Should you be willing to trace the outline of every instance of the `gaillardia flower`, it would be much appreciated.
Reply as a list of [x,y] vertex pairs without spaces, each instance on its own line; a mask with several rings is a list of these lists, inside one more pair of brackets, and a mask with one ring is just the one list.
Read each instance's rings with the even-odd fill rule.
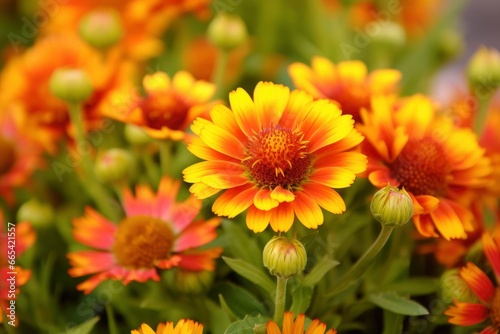
[[68,273],[74,277],[94,274],[91,278],[78,285],[77,289],[81,290],[88,294],[101,282],[108,279],[121,280],[125,285],[132,281],[144,282],[148,280],[159,280],[157,269],[168,269],[174,267],[195,272],[214,270],[214,260],[220,256],[221,248],[198,249],[215,239],[217,227],[220,223],[220,218],[214,218],[207,221],[195,220],[202,204],[191,195],[185,202],[175,202],[180,185],[179,181],[163,178],[160,183],[156,196],[148,186],[137,186],[135,197],[127,189],[123,194],[126,216],[118,225],[111,222],[91,208],[86,208],[86,216],[74,220],[74,229],[73,233],[75,240],[97,250],[78,251],[67,254],[72,267]]
[[173,322],[169,322],[163,323],[158,324],[156,331],[146,324],[142,324],[138,330],[132,330],[131,334],[203,334],[203,325],[196,322],[192,320],[186,319],[188,320],[182,319],[174,326]]
[[196,136],[187,147],[192,153],[205,161],[194,164],[183,171],[186,182],[194,183],[189,190],[199,198],[206,198],[224,190],[214,203],[212,209],[217,215],[232,218],[248,209],[246,219],[247,227],[256,232],[262,231],[270,224],[274,231],[287,231],[292,226],[295,216],[308,228],[316,228],[323,223],[323,214],[320,207],[338,215],[346,210],[344,201],[333,188],[346,188],[353,183],[357,173],[363,172],[366,168],[366,158],[363,154],[349,151],[364,139],[353,127],[352,115],[343,115],[338,106],[327,100],[313,101],[313,97],[302,91],[290,91],[288,87],[261,81],[255,88],[253,100],[241,87],[229,95],[231,109],[221,105],[215,106],[210,114],[212,121],[199,118],[195,120],[191,128]]
[[498,334],[500,331],[500,236],[498,233],[493,237],[485,232],[482,239],[484,252],[493,270],[496,281],[496,286],[491,280],[488,275],[474,264],[470,262],[459,271],[462,278],[478,298],[481,303],[464,302],[454,301],[454,306],[450,306],[444,313],[450,317],[448,321],[452,324],[463,326],[469,326],[478,324],[487,321],[487,327],[479,333],[482,334]]
[[140,96],[135,89],[116,90],[112,95],[112,100],[105,112],[106,116],[125,122],[140,125],[152,138],[164,139],[181,140],[185,138],[185,131],[195,118],[208,113],[211,106],[208,102],[215,92],[215,85],[202,80],[195,80],[192,75],[184,71],[175,74],[172,79],[166,73],[160,72],[144,76],[143,83],[146,96]]
[[367,171],[368,177],[372,184],[380,188],[384,187],[388,184],[398,187],[404,187],[413,200],[414,208],[413,220],[419,232],[425,237],[436,237],[440,235],[446,239],[466,238],[466,232],[473,230],[473,216],[469,207],[478,189],[486,185],[488,176],[491,172],[490,162],[484,155],[484,149],[480,148],[474,135],[470,129],[456,128],[449,119],[435,116],[431,101],[424,96],[416,95],[405,100],[397,101],[391,98],[380,96],[372,99],[371,111],[362,110],[361,115],[363,122],[358,128],[366,138],[361,146],[369,161]]
[[282,331],[279,327],[274,321],[269,321],[266,326],[266,334],[308,334],[312,333],[317,334],[335,334],[338,332],[333,329],[326,331],[326,324],[321,322],[317,319],[313,320],[306,329],[304,328],[306,319],[304,314],[299,314],[295,320],[292,312],[285,312]]
[[322,57],[313,57],[311,63],[311,67],[301,63],[295,63],[291,64],[288,70],[291,78],[296,87],[305,91],[317,99],[330,99],[340,104],[343,113],[352,115],[355,120],[358,121],[360,109],[369,107],[371,97],[380,94],[385,95],[394,94],[397,90],[397,85],[401,78],[401,74],[398,70],[386,69],[376,70],[368,74],[366,65],[360,61],[345,61],[335,65],[327,59]]

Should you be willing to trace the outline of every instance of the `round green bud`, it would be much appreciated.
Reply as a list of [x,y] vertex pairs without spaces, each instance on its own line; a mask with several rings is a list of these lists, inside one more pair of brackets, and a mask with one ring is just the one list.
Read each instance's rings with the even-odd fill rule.
[[211,42],[218,47],[224,50],[229,51],[243,44],[247,39],[247,31],[246,26],[242,19],[239,16],[226,14],[221,14],[214,18],[208,27],[208,37]]
[[80,69],[75,69],[61,68],[54,71],[51,76],[49,83],[50,92],[55,96],[68,103],[74,104],[83,102],[89,98],[93,91],[93,86],[86,72]]
[[126,124],[124,128],[124,135],[126,139],[130,144],[139,145],[145,145],[153,142],[153,139],[139,126],[132,124]]
[[460,276],[459,269],[456,268],[445,271],[441,276],[439,282],[439,292],[442,300],[447,304],[452,304],[454,299],[459,302],[471,302],[473,303],[478,302],[478,299],[462,277]]
[[214,277],[214,272],[208,270],[195,272],[176,268],[164,272],[162,277],[168,287],[172,292],[184,295],[190,295],[190,296],[203,294],[209,290],[213,283]]
[[99,49],[106,49],[116,44],[123,36],[123,28],[119,15],[115,10],[109,9],[102,9],[93,11],[84,16],[79,25],[79,32],[81,37],[92,46]]
[[114,184],[116,185],[128,182],[132,178],[135,173],[135,159],[131,153],[123,149],[117,148],[113,148],[98,155],[95,165],[95,169],[96,175],[100,182],[107,184]]
[[500,86],[500,53],[494,49],[489,49],[483,46],[478,49],[469,61],[467,68],[467,77],[471,88],[480,92],[486,90],[490,91],[490,94]]
[[447,29],[442,32],[438,37],[437,50],[438,59],[441,63],[445,63],[454,59],[463,51],[464,47],[464,43],[463,36],[455,30],[451,29]]
[[36,199],[30,199],[30,200],[22,204],[19,208],[17,212],[17,221],[26,221],[30,223],[37,228],[44,228],[49,226],[53,223],[54,217],[54,212],[52,206],[41,202]]
[[285,237],[275,236],[265,245],[263,252],[263,260],[264,266],[268,268],[271,274],[283,278],[288,278],[297,275],[303,271],[307,262],[307,253],[303,245],[299,240],[295,239],[290,240]]
[[406,34],[404,28],[399,24],[395,22],[386,22],[384,28],[379,30],[381,31],[373,35],[373,42],[378,43],[381,47],[388,48],[399,48],[405,45],[406,39]]
[[396,187],[388,185],[376,192],[371,202],[370,209],[372,214],[376,220],[387,226],[401,226],[407,223],[412,216],[414,211],[413,201],[404,188],[400,190]]

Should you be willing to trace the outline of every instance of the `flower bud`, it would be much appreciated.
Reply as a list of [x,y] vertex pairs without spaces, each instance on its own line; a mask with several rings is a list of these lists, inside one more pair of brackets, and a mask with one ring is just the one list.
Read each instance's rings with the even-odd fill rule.
[[454,299],[460,302],[478,302],[477,298],[473,292],[466,283],[460,275],[459,269],[456,268],[445,271],[440,278],[439,285],[439,290],[441,298],[446,304],[452,304]]
[[494,49],[489,49],[483,46],[478,49],[469,61],[467,68],[467,75],[470,87],[475,90],[480,90],[484,91],[485,89],[490,91],[495,90],[500,86],[500,53]]
[[17,221],[25,221],[29,222],[33,226],[37,228],[43,228],[47,227],[51,225],[54,219],[54,213],[52,207],[35,199],[31,199],[21,205],[17,212]]
[[80,21],[79,30],[80,36],[88,43],[92,46],[99,49],[105,49],[114,45],[123,37],[123,30],[120,18],[117,12],[113,10],[97,10],[89,13]]
[[456,31],[452,29],[447,29],[442,32],[439,36],[437,46],[437,53],[438,59],[441,63],[445,63],[456,58],[464,49],[464,41],[462,35]]
[[149,144],[149,143],[153,142],[153,139],[139,126],[132,124],[126,124],[124,130],[124,135],[126,139],[130,144],[141,145]]
[[385,27],[382,29],[378,33],[373,35],[373,41],[377,43],[382,47],[389,48],[399,48],[405,45],[406,39],[406,35],[405,31],[401,25],[395,22],[387,22]]
[[49,83],[50,90],[53,95],[68,103],[72,104],[84,102],[92,93],[93,89],[92,84],[87,74],[82,69],[72,69],[62,68],[54,71],[51,76]]
[[205,293],[212,285],[214,277],[214,272],[208,270],[196,272],[184,270],[177,268],[163,272],[163,278],[166,282],[166,284],[174,293],[178,293],[184,295],[199,295]]
[[283,278],[288,278],[297,275],[303,271],[307,262],[307,253],[302,243],[296,239],[289,240],[285,237],[274,236],[265,246],[263,252],[263,260],[264,266],[268,268],[271,274]]
[[114,184],[116,185],[128,181],[135,173],[135,161],[133,156],[128,151],[118,148],[114,148],[100,154],[97,158],[95,166],[96,177],[102,182],[108,184]]
[[245,24],[242,19],[238,16],[226,14],[220,14],[209,24],[208,31],[208,37],[210,41],[220,48],[226,51],[229,51],[243,44],[247,39],[247,30]]
[[376,192],[371,202],[370,209],[372,214],[376,220],[387,226],[401,226],[407,223],[409,219],[413,216],[413,201],[404,188],[400,190],[396,187],[388,185],[386,187]]

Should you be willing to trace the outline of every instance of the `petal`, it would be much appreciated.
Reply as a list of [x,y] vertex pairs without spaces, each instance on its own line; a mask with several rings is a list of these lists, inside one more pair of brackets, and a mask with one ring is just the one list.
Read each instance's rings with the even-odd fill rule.
[[271,199],[275,200],[281,203],[282,202],[291,202],[293,201],[295,197],[292,191],[287,190],[281,187],[282,186],[277,186],[271,193],[270,195]]
[[267,211],[277,207],[279,205],[279,201],[271,198],[271,190],[262,188],[264,189],[257,190],[259,191],[255,194],[254,200],[254,204],[257,209]]
[[354,121],[351,115],[343,115],[331,120],[327,123],[319,125],[316,131],[309,137],[310,143],[309,151],[314,152],[326,146],[334,143],[346,137],[350,133],[353,128]]
[[312,182],[319,183],[332,188],[345,188],[350,186],[354,182],[356,175],[352,172],[346,169],[337,167],[327,167],[323,168],[319,168],[313,171],[310,177]]
[[233,218],[248,208],[254,202],[254,198],[257,193],[259,189],[248,184],[227,190],[217,198],[212,207],[212,211],[216,214],[220,216],[226,216],[229,218]]
[[371,183],[376,187],[378,188],[382,188],[389,184],[393,186],[399,186],[399,182],[393,179],[390,174],[390,170],[389,169],[384,167],[384,168],[373,171],[373,172],[369,173],[368,178]]
[[254,103],[246,91],[239,87],[237,90],[231,92],[229,95],[230,104],[234,114],[237,123],[239,127],[246,136],[250,137],[254,135],[254,132],[257,133],[261,130],[261,122],[259,118],[259,115],[256,111],[256,107]]
[[205,199],[214,195],[221,191],[221,189],[214,188],[207,185],[203,183],[194,183],[189,189],[190,192],[198,199]]
[[479,334],[498,334],[498,329],[496,329],[490,326],[488,326],[488,327],[481,331]]
[[270,222],[272,229],[276,232],[285,232],[289,230],[293,224],[295,216],[294,217],[293,203],[284,202],[279,204],[279,206],[271,210]]
[[175,202],[169,212],[162,213],[159,218],[165,221],[170,222],[173,229],[176,234],[177,234],[184,230],[188,225],[192,223],[201,210],[202,202],[193,195],[191,195],[183,202]]
[[190,225],[185,229],[182,232],[176,239],[173,246],[173,250],[176,252],[182,252],[188,249],[193,248],[199,247],[205,245],[214,240],[217,236],[216,230],[221,222],[221,218],[213,218],[207,221],[201,220]]
[[480,304],[464,303],[455,301],[455,306],[451,306],[443,313],[446,315],[452,317],[448,321],[449,323],[462,326],[471,326],[480,323],[488,318],[489,314],[489,309],[485,306]]
[[78,251],[76,252],[68,253],[67,257],[72,268],[68,270],[69,275],[73,277],[77,277],[100,272],[107,270],[118,265],[112,253],[107,252],[91,251]]
[[460,275],[475,294],[476,296],[484,302],[487,303],[491,302],[495,292],[495,288],[493,284],[487,275],[479,268],[475,264],[468,262],[465,267],[462,267],[460,271]]
[[483,246],[483,250],[491,265],[495,274],[497,282],[500,284],[500,246],[498,242],[499,239],[493,239],[488,233],[484,233],[482,237]]
[[255,232],[261,232],[265,230],[269,223],[271,215],[271,211],[265,211],[257,209],[254,205],[250,205],[246,218],[246,224],[249,229]]
[[150,75],[145,75],[143,79],[143,86],[148,95],[162,94],[168,91],[170,87],[170,77],[166,73],[162,72],[157,72]]
[[219,152],[211,148],[207,145],[198,137],[194,137],[187,146],[187,149],[193,154],[199,158],[205,160],[223,160],[230,161],[235,163],[239,163],[239,160]]
[[327,156],[322,156],[321,159],[317,159],[314,164],[315,168],[328,167],[339,167],[347,169],[357,174],[365,171],[367,166],[367,157],[363,154],[356,152],[341,152]]
[[[263,128],[267,128],[278,123],[288,102],[290,94],[290,89],[284,85],[267,82],[259,82],[254,91],[255,110],[260,120],[260,123]],[[259,127],[256,131],[261,129]]]
[[302,224],[308,228],[316,228],[323,223],[323,214],[320,207],[310,196],[303,192],[297,192],[295,201],[293,203],[294,210],[298,218]]
[[463,239],[467,238],[463,225],[461,221],[455,212],[446,202],[442,200],[439,204],[438,208],[432,212],[430,214],[435,226],[441,234],[446,240],[455,239]]
[[238,164],[226,161],[204,161],[195,164],[183,170],[184,180],[189,183],[195,183],[200,182],[217,189],[225,189],[243,185],[249,182],[246,176],[244,176],[245,172],[244,168]]
[[96,211],[89,207],[85,207],[85,217],[75,218],[73,222],[74,227],[73,236],[75,240],[83,244],[97,249],[106,250],[110,250],[114,242],[114,235],[117,229],[116,225],[110,222]]
[[313,97],[305,92],[301,90],[295,90],[290,93],[287,105],[280,119],[278,124],[284,128],[292,129],[295,122],[298,114],[303,112],[305,110],[309,110],[312,106],[311,101],[313,101]]
[[243,143],[247,141],[247,136],[243,133],[236,120],[235,115],[231,110],[222,104],[218,104],[211,110],[210,115],[211,118],[214,123],[224,129],[230,132],[234,135]]
[[189,254],[179,254],[180,257],[179,268],[186,269],[192,271],[204,271],[202,270],[215,271],[215,259],[219,258],[222,253],[223,249],[221,248],[211,248],[211,249],[194,252],[190,252]]
[[433,222],[430,216],[431,215],[426,214],[424,215],[415,215],[413,216],[413,220],[414,224],[418,231],[422,236],[429,237],[437,237],[439,236],[435,231],[434,223]]
[[414,196],[414,198],[422,208],[423,211],[420,213],[424,214],[428,214],[432,212],[438,208],[440,202],[439,199],[433,196],[429,195],[421,195],[417,196]]
[[279,328],[275,322],[271,320],[267,322],[266,327],[266,333],[269,334],[281,334],[281,332]]
[[201,138],[206,145],[215,150],[229,156],[239,160],[244,159],[244,152],[245,148],[241,142],[229,131],[209,121],[202,118],[197,118],[193,123],[191,130]]
[[341,214],[346,210],[346,206],[341,196],[334,190],[330,188],[320,184],[310,183],[303,185],[303,191],[316,201],[321,207],[330,212],[336,214]]

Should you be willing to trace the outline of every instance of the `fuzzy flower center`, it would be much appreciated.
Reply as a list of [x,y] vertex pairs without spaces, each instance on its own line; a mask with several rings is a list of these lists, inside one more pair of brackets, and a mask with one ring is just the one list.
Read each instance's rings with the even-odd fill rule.
[[307,153],[308,141],[303,140],[303,133],[278,126],[263,129],[258,133],[251,137],[246,148],[246,157],[242,162],[254,180],[259,186],[273,189],[279,185],[287,190],[299,185],[309,175],[311,162]]
[[493,300],[490,307],[490,318],[494,328],[496,329],[500,329],[500,287],[497,287],[495,293]]
[[141,104],[147,126],[154,129],[161,129],[163,126],[173,130],[185,130],[181,128],[188,114],[189,106],[185,101],[174,94],[166,94],[162,95],[156,95],[147,97]]
[[412,193],[416,196],[421,195],[425,195],[440,196],[445,194],[447,186],[447,176],[450,169],[445,157],[443,146],[431,138],[425,138],[421,140],[410,140],[395,161],[389,166],[392,171],[392,176],[404,186],[406,190]]
[[115,235],[115,242],[112,249],[115,256],[120,264],[124,266],[136,269],[153,267],[155,260],[164,259],[168,257],[172,248],[174,236],[173,232],[167,223],[159,219],[146,216],[134,216],[127,217],[121,222]]
[[0,175],[6,174],[12,167],[14,165],[16,153],[14,144],[10,141],[5,138],[0,134]]

